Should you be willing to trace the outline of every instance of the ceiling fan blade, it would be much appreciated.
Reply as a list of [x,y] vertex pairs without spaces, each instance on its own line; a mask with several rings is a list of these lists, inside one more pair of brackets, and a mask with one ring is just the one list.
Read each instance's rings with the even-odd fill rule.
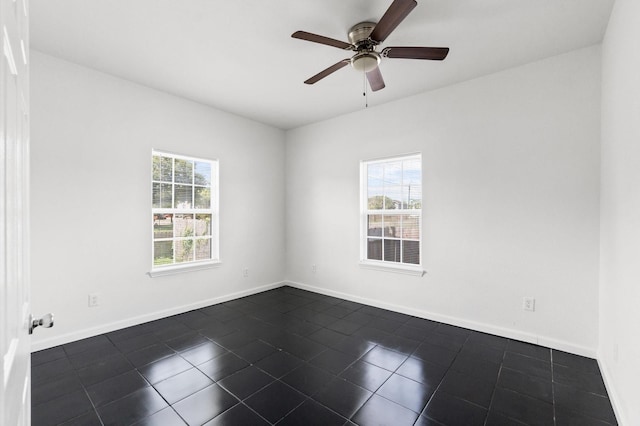
[[351,44],[338,40],[315,34],[303,31],[297,31],[292,34],[291,38],[295,38],[331,46],[346,50],[350,50],[354,47]]
[[371,88],[374,92],[384,88],[385,85],[379,66],[374,69],[366,73],[367,78],[369,82]]
[[386,47],[381,53],[383,57],[394,58],[414,59],[435,60],[442,60],[446,58],[449,52],[449,48],[435,47]]
[[390,6],[375,27],[370,36],[371,39],[380,43],[384,41],[391,33],[408,15],[417,5],[416,0],[394,0]]
[[310,78],[303,82],[306,84],[313,84],[347,65],[350,61],[349,59],[345,59],[331,66]]

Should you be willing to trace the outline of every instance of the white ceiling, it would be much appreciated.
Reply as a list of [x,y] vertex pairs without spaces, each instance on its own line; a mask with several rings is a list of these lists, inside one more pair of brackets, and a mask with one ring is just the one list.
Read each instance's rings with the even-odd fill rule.
[[[291,38],[293,31],[302,30],[346,41],[348,28],[364,20],[378,21],[392,0],[31,0],[31,47],[41,52],[284,129],[292,128],[364,108],[363,75],[348,67],[311,86],[303,84],[304,80],[351,54],[347,51]],[[381,46],[423,46],[450,47],[449,57],[444,62],[384,58],[380,66],[387,88],[368,95],[370,107],[379,104],[602,42],[614,0],[418,0],[418,5]]]

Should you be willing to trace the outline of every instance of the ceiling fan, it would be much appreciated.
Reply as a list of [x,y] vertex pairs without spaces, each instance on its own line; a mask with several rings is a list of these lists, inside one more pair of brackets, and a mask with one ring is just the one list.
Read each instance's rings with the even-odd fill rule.
[[395,58],[433,60],[442,60],[446,58],[450,48],[436,47],[387,47],[378,52],[377,48],[408,15],[417,5],[416,0],[394,0],[378,23],[370,22],[362,22],[355,25],[349,30],[348,37],[350,43],[303,31],[297,31],[292,34],[293,38],[309,41],[356,52],[351,58],[342,60],[306,80],[304,84],[313,84],[326,77],[349,64],[358,71],[365,73],[372,91],[376,91],[386,87],[383,78],[378,66],[382,58]]

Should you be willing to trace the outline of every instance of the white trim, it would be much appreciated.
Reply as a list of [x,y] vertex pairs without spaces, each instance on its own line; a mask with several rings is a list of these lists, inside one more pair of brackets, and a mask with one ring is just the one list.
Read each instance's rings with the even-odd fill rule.
[[24,382],[22,394],[22,405],[26,407],[28,393],[29,389],[29,375],[27,375]]
[[285,284],[282,282],[275,282],[228,294],[196,302],[154,312],[89,328],[84,329],[45,339],[36,342],[32,342],[31,348],[31,352],[35,352],[82,339],[110,332],[124,328],[168,317],[174,315],[244,297],[281,287]]
[[599,367],[605,386],[610,401],[617,421],[619,425],[627,425],[629,424],[624,414],[624,411],[618,401],[621,401],[618,392],[617,392],[609,369],[604,361],[601,361],[605,358],[599,349],[597,359]]
[[382,163],[387,162],[391,160],[403,160],[422,155],[420,151],[409,153],[404,154],[387,156],[371,158],[369,159],[361,160],[361,163]]
[[210,261],[208,262],[203,262],[184,264],[164,267],[152,270],[146,273],[152,278],[163,276],[172,275],[188,272],[203,270],[220,267],[223,262],[217,261]]
[[19,340],[18,338],[13,338],[10,343],[8,349],[3,358],[4,370],[4,387],[6,388],[15,359],[16,354],[18,346]]
[[427,272],[418,265],[414,267],[405,264],[393,262],[388,262],[365,260],[361,260],[360,265],[362,268],[380,271],[404,274],[409,275],[423,277]]
[[595,358],[596,353],[593,348],[577,345],[567,341],[557,339],[525,332],[515,329],[497,326],[457,317],[450,316],[386,302],[375,299],[366,298],[347,293],[336,291],[292,281],[285,281],[284,284],[293,287],[360,303],[439,322],[520,341],[545,346],[550,348],[588,357]]
[[3,49],[5,58],[6,58],[10,73],[14,76],[17,76],[18,73],[12,49],[11,44],[7,30],[7,28],[3,25],[4,39],[4,45]]
[[[219,206],[219,160],[201,158],[152,149],[151,162],[152,167],[151,174],[151,212],[153,218],[157,214],[169,214],[173,216],[184,214],[189,215],[195,215],[199,214],[210,215],[212,219],[211,227],[209,231],[210,235],[200,236],[178,237],[174,235],[170,238],[155,238],[155,221],[151,221],[151,271],[147,274],[152,277],[173,274],[181,272],[211,268],[215,266],[200,266],[202,265],[219,263],[219,238],[219,221],[220,217]],[[185,160],[193,163],[192,175],[194,179],[191,184],[184,184],[191,187],[193,194],[193,206],[189,208],[177,208],[174,203],[171,208],[153,207],[153,185],[157,183],[162,184],[170,184],[161,180],[157,181],[153,179],[153,165],[155,156],[172,158],[172,178],[171,183],[173,200],[175,201],[175,188],[179,183],[175,181],[175,160]],[[199,238],[210,240],[211,254],[212,258],[201,261],[195,261],[195,254],[193,260],[188,262],[189,266],[173,263],[166,265],[154,265],[155,242],[170,241],[174,250],[176,242],[183,240],[190,240],[195,241]],[[209,185],[196,185],[195,180],[195,162],[208,163],[211,167],[211,177]],[[207,209],[195,207],[195,188],[209,188],[211,192],[211,205]],[[199,266],[190,266],[197,263]],[[173,260],[175,263],[175,251]]]
[[27,59],[27,55],[25,45],[24,40],[20,40],[21,49],[23,60],[24,65],[28,65]]
[[192,156],[165,150],[152,148],[152,154],[158,154],[170,157],[178,158],[186,160],[194,161],[207,162],[216,162],[220,161],[217,158],[213,159]]
[[[398,272],[422,276],[425,272],[422,268],[423,262],[422,258],[423,252],[422,248],[423,232],[423,224],[422,205],[420,209],[390,209],[370,210],[368,204],[368,166],[375,164],[382,164],[392,162],[403,162],[409,160],[419,160],[421,176],[423,167],[422,154],[419,152],[417,153],[360,161],[360,228],[360,260],[361,264],[367,264],[370,269],[376,269],[384,271],[396,270]],[[384,246],[384,240],[393,240],[400,241],[401,253],[403,249],[402,241],[417,241],[413,238],[390,238],[385,236],[383,231],[381,236],[368,236],[368,218],[370,215],[393,216],[418,216],[419,220],[418,257],[419,264],[417,265],[391,261],[368,259],[368,242],[370,238],[382,241]],[[382,264],[389,265],[388,269],[382,268]],[[385,192],[382,197],[387,197]],[[421,178],[420,186],[423,186]],[[402,173],[404,177],[404,167]]]
[[[31,351],[34,352],[78,340],[136,325],[216,304],[222,303],[284,286],[289,286],[372,306],[469,329],[529,343],[550,347],[550,348],[597,359],[595,349],[548,337],[533,334],[510,328],[502,327],[422,310],[372,299],[292,281],[281,281],[213,298],[198,302],[151,313],[115,322],[58,336],[32,343]],[[622,412],[615,404],[617,396],[609,384],[607,388],[617,416]],[[606,385],[611,382],[607,368],[601,368]]]

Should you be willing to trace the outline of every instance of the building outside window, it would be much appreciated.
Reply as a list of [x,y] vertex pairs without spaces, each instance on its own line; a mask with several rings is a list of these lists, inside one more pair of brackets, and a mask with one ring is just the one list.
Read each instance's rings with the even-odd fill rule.
[[152,155],[152,271],[175,269],[206,263],[218,263],[218,161],[202,159],[153,150]]
[[420,154],[366,161],[361,161],[361,261],[364,265],[389,266],[402,269],[419,271],[421,263],[422,186],[422,163]]

